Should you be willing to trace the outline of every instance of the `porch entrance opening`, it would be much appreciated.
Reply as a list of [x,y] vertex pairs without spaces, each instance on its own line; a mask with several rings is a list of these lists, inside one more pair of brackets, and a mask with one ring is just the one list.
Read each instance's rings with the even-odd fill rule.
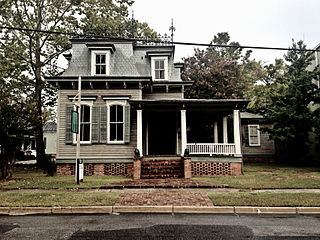
[[177,124],[176,117],[176,112],[149,112],[148,123],[148,130],[147,128],[148,134],[148,155],[176,155],[176,122]]

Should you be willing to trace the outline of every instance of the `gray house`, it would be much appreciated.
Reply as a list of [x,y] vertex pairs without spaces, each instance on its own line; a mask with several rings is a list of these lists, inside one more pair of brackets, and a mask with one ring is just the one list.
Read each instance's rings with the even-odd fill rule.
[[241,123],[242,149],[243,159],[244,163],[249,162],[273,162],[275,159],[275,144],[274,140],[270,139],[268,132],[260,131],[264,128],[272,128],[274,123],[267,123],[262,115],[245,112],[240,112]]
[[76,135],[71,132],[71,112],[73,108],[73,101],[77,92],[79,75],[81,79],[81,110],[80,139],[81,145],[80,158],[84,160],[84,170],[86,175],[123,175],[141,178],[187,177],[203,175],[237,175],[242,173],[242,161],[240,123],[240,110],[246,106],[249,101],[241,99],[185,99],[184,94],[194,82],[181,80],[180,73],[183,64],[173,62],[175,47],[167,43],[163,44],[152,45],[141,42],[123,41],[110,41],[103,39],[72,39],[72,52],[65,55],[69,62],[69,67],[62,75],[54,77],[47,77],[47,81],[57,87],[58,91],[57,152],[56,154],[57,174],[63,175],[74,174],[76,151]]

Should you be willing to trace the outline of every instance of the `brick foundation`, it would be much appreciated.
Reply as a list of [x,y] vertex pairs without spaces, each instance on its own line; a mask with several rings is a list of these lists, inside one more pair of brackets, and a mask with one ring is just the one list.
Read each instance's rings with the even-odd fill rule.
[[[84,167],[84,175],[87,176],[98,175],[102,176],[102,175],[123,176],[127,176],[131,177],[133,174],[133,163],[110,163],[98,164],[90,163],[86,164],[85,162]],[[75,173],[75,164],[57,164],[57,168],[56,173],[58,175],[74,175]]]
[[191,162],[191,170],[192,176],[228,176],[228,175],[232,176],[237,175],[241,175],[242,173],[242,164],[240,163],[226,162]]
[[[242,163],[218,162],[192,162],[190,158],[185,158],[183,164],[183,177],[188,179],[194,176],[211,176],[242,175]],[[94,164],[92,163],[84,164],[84,175],[87,176],[97,175],[98,176],[108,175],[117,176],[125,176],[132,177],[135,179],[141,179],[141,159],[135,159],[133,163],[100,163]],[[56,175],[75,175],[75,164],[57,164]]]

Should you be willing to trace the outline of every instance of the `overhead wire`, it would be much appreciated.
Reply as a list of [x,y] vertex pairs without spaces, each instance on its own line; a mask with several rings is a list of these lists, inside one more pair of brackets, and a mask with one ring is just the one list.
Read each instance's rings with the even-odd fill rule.
[[[0,29],[4,29],[20,31],[35,32],[53,34],[67,35],[70,36],[88,38],[95,38],[112,40],[117,41],[142,41],[152,43],[163,43],[162,40],[143,38],[145,39],[133,38],[128,38],[108,36],[92,34],[87,34],[72,32],[54,31],[48,30],[44,30],[25,28],[14,27],[4,26],[0,26]],[[291,51],[314,52],[320,52],[320,49],[305,49],[278,47],[251,46],[243,45],[231,45],[219,44],[186,42],[174,41],[169,42],[175,45],[200,46],[205,47],[213,47],[245,49],[251,49],[270,50]]]

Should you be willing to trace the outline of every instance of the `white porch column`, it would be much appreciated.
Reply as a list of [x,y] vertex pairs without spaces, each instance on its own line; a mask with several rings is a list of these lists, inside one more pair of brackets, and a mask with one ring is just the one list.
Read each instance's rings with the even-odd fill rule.
[[214,143],[218,143],[218,123],[216,120],[214,123]]
[[186,150],[187,141],[186,124],[186,110],[182,109],[181,112],[181,153],[182,157],[184,154],[185,148]]
[[140,152],[140,156],[143,156],[142,141],[142,110],[138,109],[140,110],[137,110],[137,148],[139,151]]
[[234,110],[233,112],[233,116],[234,134],[235,152],[235,156],[241,157],[242,156],[241,152],[241,148],[240,131],[240,115],[239,110]]
[[223,118],[223,143],[228,143],[228,138],[227,123],[227,118],[225,115]]

